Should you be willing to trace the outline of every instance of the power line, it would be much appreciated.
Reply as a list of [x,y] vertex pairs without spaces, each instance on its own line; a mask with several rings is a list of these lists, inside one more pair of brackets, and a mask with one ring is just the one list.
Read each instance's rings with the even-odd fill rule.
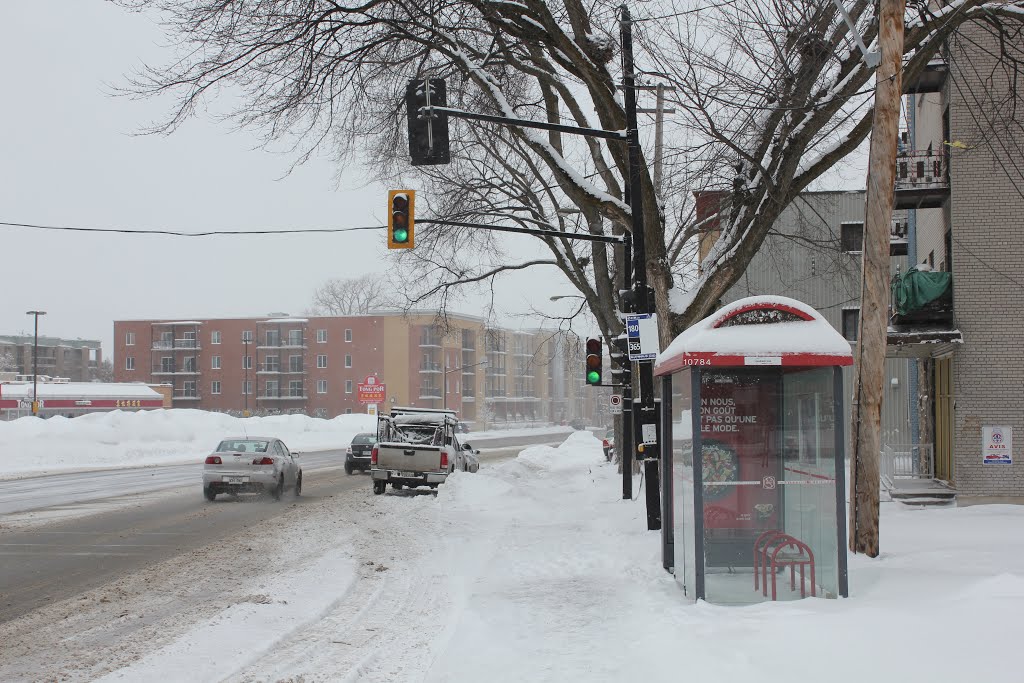
[[75,226],[59,226],[0,221],[0,226],[49,231],[65,231],[91,233],[110,233],[140,235],[159,235],[181,237],[205,237],[223,235],[233,236],[297,234],[340,233],[367,230],[376,230],[385,229],[385,225],[338,228],[261,229],[257,230],[215,230],[196,232],[188,232],[181,230],[159,229],[107,228],[102,228]]

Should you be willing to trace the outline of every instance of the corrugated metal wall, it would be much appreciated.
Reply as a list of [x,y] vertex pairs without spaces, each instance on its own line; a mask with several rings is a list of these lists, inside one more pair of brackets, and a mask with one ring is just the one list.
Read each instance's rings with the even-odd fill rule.
[[[794,298],[813,306],[841,333],[843,328],[843,310],[859,308],[861,265],[861,253],[842,253],[840,240],[842,223],[858,223],[864,220],[865,192],[803,192],[782,214],[742,277],[723,298],[723,304],[751,295],[776,294]],[[910,362],[902,359],[887,359],[886,364],[886,381],[882,420],[882,443],[911,443],[908,397]],[[844,371],[847,441],[849,445],[850,411],[853,390],[853,367]],[[892,259],[892,268],[906,269],[904,256]]]

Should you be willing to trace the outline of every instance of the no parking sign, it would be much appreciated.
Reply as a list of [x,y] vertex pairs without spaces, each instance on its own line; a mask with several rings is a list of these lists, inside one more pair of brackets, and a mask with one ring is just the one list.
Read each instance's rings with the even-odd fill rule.
[[612,394],[609,398],[609,405],[611,414],[620,414],[623,412],[622,403],[622,395],[616,394]]

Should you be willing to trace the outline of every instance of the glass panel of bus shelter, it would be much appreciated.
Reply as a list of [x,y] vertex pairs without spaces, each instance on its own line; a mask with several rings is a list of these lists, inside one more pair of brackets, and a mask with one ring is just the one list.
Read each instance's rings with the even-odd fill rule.
[[782,397],[780,367],[753,369],[702,369],[700,412],[701,446],[701,479],[704,541],[703,545],[705,597],[708,601],[723,604],[747,604],[769,599],[760,589],[755,589],[755,543],[764,533],[782,529],[782,490],[776,485],[782,470],[779,421]]
[[692,446],[692,410],[691,370],[686,369],[672,375],[672,408],[673,490],[674,576],[688,597],[696,599],[695,575],[694,504]]
[[[838,531],[836,487],[836,429],[844,426],[837,423],[834,407],[834,368],[826,367],[787,372],[783,378],[783,407],[784,469],[779,481],[783,496],[783,532],[806,546],[801,552],[804,557],[813,554],[814,596],[835,598],[838,594]],[[801,596],[799,570],[797,570],[796,591],[791,591],[792,582],[779,580],[779,599]],[[811,564],[805,564],[806,594],[811,594]],[[789,546],[781,552],[792,553],[800,546]]]

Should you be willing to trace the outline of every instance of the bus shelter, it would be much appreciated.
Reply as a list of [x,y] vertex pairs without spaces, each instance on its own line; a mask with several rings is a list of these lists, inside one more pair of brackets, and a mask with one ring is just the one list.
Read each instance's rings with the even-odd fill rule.
[[743,604],[808,597],[847,597],[842,367],[853,363],[850,345],[816,310],[792,298],[764,296],[737,300],[683,332],[658,357],[654,369],[662,384],[660,455],[672,479],[665,491],[671,496],[671,542],[666,542],[666,561],[688,597],[724,604]]

